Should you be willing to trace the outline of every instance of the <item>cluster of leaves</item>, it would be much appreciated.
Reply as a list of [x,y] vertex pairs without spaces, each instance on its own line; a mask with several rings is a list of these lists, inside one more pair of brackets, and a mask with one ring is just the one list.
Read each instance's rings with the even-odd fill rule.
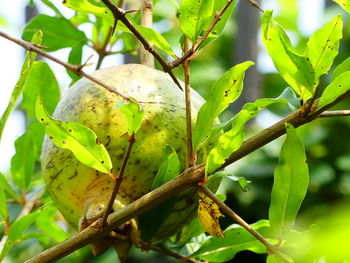
[[[5,201],[10,198],[19,204],[28,204],[32,198],[35,202],[40,199],[35,197],[41,193],[42,182],[38,177],[40,170],[37,165],[45,132],[57,146],[71,150],[78,160],[86,165],[104,173],[109,173],[113,166],[104,145],[96,143],[97,138],[93,131],[78,123],[67,123],[53,119],[51,115],[59,99],[59,88],[54,74],[44,61],[35,61],[35,54],[28,52],[10,102],[0,122],[0,135],[20,95],[24,94],[21,106],[25,111],[29,120],[26,132],[15,142],[16,153],[11,162],[11,183],[0,173],[0,217],[6,233],[2,241],[0,259],[4,258],[16,243],[34,237],[45,247],[52,244],[36,231],[25,232],[35,221],[38,230],[59,243],[68,235],[55,225],[56,208],[48,201],[50,197],[44,196],[45,205],[25,215],[20,214],[14,220]],[[192,144],[195,152],[205,147],[212,138],[218,137],[217,142],[208,154],[206,161],[206,174],[210,179],[219,176],[227,176],[227,173],[216,173],[235,150],[242,146],[245,124],[257,115],[259,111],[275,103],[294,103],[295,92],[301,105],[311,102],[318,96],[320,77],[328,73],[338,52],[339,42],[342,37],[342,18],[338,15],[311,36],[303,53],[298,52],[283,29],[272,17],[272,11],[265,11],[262,18],[262,36],[264,44],[280,75],[291,86],[276,99],[260,99],[246,105],[228,122],[217,124],[217,118],[242,92],[245,72],[255,63],[248,61],[234,66],[212,84],[209,98],[200,110],[194,127]],[[23,39],[48,47],[50,51],[71,47],[68,63],[82,64],[82,48],[88,45],[98,52],[107,40],[111,49],[120,40],[123,44],[123,50],[107,52],[113,54],[136,50],[137,43],[130,39],[130,30],[119,21],[117,25],[117,32],[110,38],[109,31],[114,22],[114,17],[107,7],[94,1],[83,1],[65,0],[64,4],[78,13],[69,20],[49,1],[42,1],[55,11],[56,16],[38,15],[23,30]],[[293,249],[301,249],[295,244],[309,234],[294,231],[293,225],[308,188],[309,178],[304,147],[293,126],[286,123],[287,136],[281,149],[280,160],[275,170],[268,220],[261,220],[250,226],[265,237],[279,244],[279,248],[292,263]],[[241,226],[234,224],[221,231],[216,223],[221,212],[209,213],[206,208],[213,203],[201,196],[200,208],[199,218],[190,223],[184,230],[176,246],[171,244],[172,248],[193,258],[215,262],[224,262],[230,260],[240,251],[248,250],[258,253],[267,253],[267,248]],[[178,8],[181,31],[194,45],[200,41],[219,11],[226,5],[227,1],[201,0],[197,1],[183,0]],[[325,89],[317,106],[319,110],[334,102],[350,89],[349,59],[342,62],[332,73],[332,80]],[[149,240],[170,212],[175,200],[170,199],[159,206],[141,215],[141,227],[144,240]],[[163,160],[152,186],[153,190],[180,174],[179,159],[171,145],[165,147]],[[157,48],[171,57],[176,56],[167,40],[156,31],[139,25],[139,16],[127,14],[127,18],[140,33]],[[137,105],[130,103],[121,103],[117,105],[127,118],[130,137],[140,128],[143,112]],[[234,8],[232,3],[204,41],[202,47],[219,37]],[[86,22],[92,24],[92,39],[88,38],[78,27]],[[283,262],[277,255],[269,254],[266,262]],[[350,5],[349,1],[336,1],[345,8]],[[79,77],[68,72],[74,83]],[[312,260],[321,260],[321,255],[317,255]],[[243,187],[246,182],[239,180]],[[205,235],[205,231],[214,236]]]

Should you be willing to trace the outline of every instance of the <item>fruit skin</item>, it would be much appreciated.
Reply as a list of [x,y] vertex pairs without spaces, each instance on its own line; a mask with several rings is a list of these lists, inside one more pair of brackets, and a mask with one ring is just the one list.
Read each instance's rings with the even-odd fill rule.
[[[149,191],[162,160],[163,149],[166,144],[172,145],[178,154],[183,171],[185,162],[186,148],[186,129],[184,93],[178,88],[167,74],[145,66],[134,64],[129,64],[100,70],[92,74],[96,78],[113,87],[126,96],[135,98],[139,102],[145,113],[140,130],[135,135],[136,141],[132,150],[120,188],[113,207],[114,210],[124,206],[137,199]],[[45,182],[52,197],[56,202],[59,209],[69,223],[78,228],[82,220],[92,221],[102,213],[111,193],[114,184],[109,175],[101,173],[80,163],[69,150],[58,148],[49,139],[45,138],[42,154],[42,164]],[[127,123],[125,117],[115,105],[120,98],[115,94],[86,79],[81,79],[65,92],[54,113],[53,118],[71,122],[78,122],[92,129],[109,152],[113,165],[113,173],[117,174],[120,168],[124,154],[128,146]],[[178,200],[175,205],[174,210],[155,235],[155,240],[162,240],[174,234],[195,215],[197,204],[194,192],[190,190],[177,196]],[[192,91],[192,116],[194,121],[200,106],[205,102],[196,92]]]

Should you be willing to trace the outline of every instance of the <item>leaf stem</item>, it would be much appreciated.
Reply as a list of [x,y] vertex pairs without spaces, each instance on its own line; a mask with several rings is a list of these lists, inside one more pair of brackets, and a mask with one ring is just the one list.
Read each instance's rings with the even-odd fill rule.
[[121,167],[119,171],[118,175],[115,180],[115,184],[111,195],[109,201],[102,218],[102,226],[105,226],[107,219],[109,214],[112,209],[113,204],[120,187],[122,181],[123,181],[125,169],[134,143],[135,143],[135,138],[133,133],[128,139],[129,143],[127,150],[124,155],[124,156]]
[[272,244],[264,237],[258,232],[254,229],[237,214],[233,211],[224,203],[216,197],[214,193],[209,190],[206,186],[200,186],[198,187],[199,191],[200,191],[211,199],[221,208],[223,212],[233,219],[233,220],[244,228],[258,240],[266,247],[268,251],[274,254],[280,258],[283,262],[287,263],[291,263],[291,261],[283,254]]
[[26,50],[35,52],[40,55],[49,59],[61,65],[67,69],[75,73],[76,74],[84,77],[95,83],[109,91],[119,96],[125,100],[131,102],[135,104],[139,104],[135,100],[124,95],[117,91],[112,87],[102,82],[91,75],[90,75],[86,73],[81,69],[85,66],[83,65],[73,65],[60,60],[57,58],[45,52],[38,48],[35,44],[15,38],[1,31],[0,32],[0,36],[9,40],[21,46]]

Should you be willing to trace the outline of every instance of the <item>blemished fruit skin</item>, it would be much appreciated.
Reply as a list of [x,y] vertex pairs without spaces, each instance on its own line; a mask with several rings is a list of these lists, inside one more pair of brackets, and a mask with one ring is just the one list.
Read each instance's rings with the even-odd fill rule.
[[[136,140],[129,158],[122,183],[113,206],[114,210],[127,205],[150,191],[151,186],[161,164],[164,145],[171,144],[177,152],[183,170],[185,165],[186,153],[186,128],[184,92],[179,89],[168,75],[160,71],[139,64],[128,64],[109,68],[93,72],[93,76],[126,96],[134,98],[138,101],[145,114],[140,129],[135,136]],[[77,229],[83,220],[92,220],[102,214],[111,194],[114,184],[110,176],[99,172],[80,163],[69,150],[58,148],[46,137],[44,141],[42,155],[42,164],[45,182],[49,192],[66,220]],[[53,118],[69,122],[78,122],[93,130],[109,152],[113,165],[112,173],[117,174],[120,168],[128,143],[127,125],[126,118],[115,105],[122,98],[84,78],[66,90],[54,113]],[[195,216],[197,207],[196,197],[194,191],[188,191],[179,195],[173,211],[154,236],[156,240],[162,240],[174,234],[178,231]],[[198,110],[204,101],[198,93],[192,91],[191,98],[193,123],[196,118]]]

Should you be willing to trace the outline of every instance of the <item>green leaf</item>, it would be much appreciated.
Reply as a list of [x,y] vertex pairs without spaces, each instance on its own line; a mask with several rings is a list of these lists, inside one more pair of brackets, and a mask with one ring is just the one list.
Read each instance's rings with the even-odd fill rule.
[[223,134],[219,137],[218,141],[214,147],[209,153],[207,158],[206,167],[206,175],[210,174],[219,168],[232,153],[240,147],[243,141],[244,129],[245,123],[251,119],[257,116],[258,112],[268,106],[272,104],[286,101],[286,99],[282,97],[272,99],[266,98],[256,100],[254,103],[248,103],[244,105],[242,110],[237,114],[235,116],[232,122],[232,128],[228,131]]
[[269,255],[268,254],[266,261],[266,263],[282,263],[285,261],[283,261],[277,256],[273,254]]
[[[151,209],[139,216],[139,225],[141,230],[141,234],[142,240],[147,241],[151,240],[151,239],[167,218],[172,211],[176,201],[176,198],[171,198],[157,206]],[[164,148],[163,159],[161,165],[155,178],[152,185],[151,190],[155,189],[179,175],[180,171],[180,163],[176,152],[171,145],[166,145]]]
[[157,188],[167,182],[179,175],[180,169],[180,163],[176,152],[172,146],[167,144],[164,148],[163,159],[161,165],[155,178],[152,184],[151,190],[153,190]]
[[[206,260],[210,262],[225,262],[230,260],[239,252],[244,250],[248,250],[252,251],[256,253],[266,253],[266,249],[264,245],[260,243],[257,239],[241,226],[235,224],[228,227],[224,232],[224,238],[211,237],[194,253],[190,257],[192,258],[197,257],[203,260]],[[261,220],[256,223],[250,226],[264,236],[269,236],[269,222],[266,220]]]
[[1,218],[4,222],[5,221],[7,220],[8,212],[7,208],[6,197],[5,192],[1,184],[0,186],[0,220]]
[[22,197],[17,196],[17,195],[8,182],[8,179],[6,178],[5,177],[1,172],[0,174],[0,185],[3,190],[14,199],[17,200],[18,200]]
[[57,213],[57,208],[53,206],[49,206],[42,212],[40,214],[37,218],[35,222],[37,227],[47,236],[51,237],[54,241],[59,242],[57,243],[61,242],[69,237],[69,235],[64,231],[56,224],[55,220]]
[[248,180],[247,181],[245,177],[238,177],[233,175],[230,175],[226,177],[238,183],[243,191],[245,192],[248,191],[248,185],[252,182]]
[[334,59],[338,53],[339,45],[339,41],[342,37],[342,19],[340,15],[338,15],[320,29],[315,32],[310,38],[307,44],[306,55],[313,67],[315,72],[315,83],[318,83],[320,76],[328,72],[332,64]]
[[[19,79],[17,82],[13,91],[8,105],[0,120],[0,140],[1,142],[2,133],[8,118],[15,106],[17,101],[23,90],[29,75],[32,65],[35,60],[36,56],[36,52],[27,52],[25,58],[21,71]],[[37,31],[33,36],[31,42],[35,44],[40,45],[42,40],[43,35],[41,31]]]
[[107,151],[94,132],[90,129],[82,124],[57,120],[52,119],[46,110],[43,101],[39,95],[36,102],[36,115],[38,119],[45,127],[46,133],[56,146],[62,148],[71,150],[77,159],[84,164],[103,173],[109,173],[112,168],[112,165],[110,157]]
[[[136,23],[133,19],[131,15],[126,15],[126,17],[135,27],[141,34],[144,37],[155,46],[162,50],[172,57],[176,57],[175,53],[172,50],[170,45],[164,37],[159,33],[153,29],[152,28],[144,27]],[[117,29],[121,30],[125,32],[130,32],[129,29],[125,30],[125,26]],[[119,21],[118,23],[118,28],[119,26]]]
[[49,51],[53,51],[64,48],[71,47],[75,47],[82,44],[86,44],[88,40],[83,32],[74,27],[70,22],[70,21],[62,17],[53,17],[46,15],[41,14],[37,16],[27,24],[23,31],[22,38],[29,41],[35,32],[39,30],[43,31],[44,35],[42,45],[49,47]]
[[133,103],[121,100],[117,102],[116,106],[125,116],[127,120],[128,126],[128,132],[129,136],[136,133],[139,129],[141,126],[142,120],[144,115],[144,111],[137,105]]
[[181,29],[184,34],[193,42],[197,41],[200,35],[200,33],[208,27],[210,23],[214,8],[214,0],[195,0],[197,1],[189,0],[182,0],[180,7],[180,17],[179,15]]
[[[235,6],[236,2],[235,0],[234,0],[230,5],[225,11],[218,23],[216,24],[211,32],[208,36],[207,38],[201,46],[201,48],[202,48],[211,42],[217,39],[222,33],[226,24],[231,16]],[[211,21],[213,21],[215,17],[216,12],[219,12],[224,6],[227,2],[227,0],[215,0],[214,3],[214,11],[210,20]]]
[[46,62],[42,61],[35,61],[32,66],[28,79],[24,87],[23,94],[23,101],[21,107],[26,110],[28,118],[35,118],[35,105],[37,94],[40,94],[46,102],[48,113],[52,114],[59,100],[60,96],[60,91],[58,83],[54,74],[49,66]]
[[212,84],[210,91],[209,99],[200,109],[197,118],[193,133],[193,147],[195,151],[198,151],[205,143],[208,139],[210,135],[214,121],[222,111],[226,109],[229,105],[231,103],[237,99],[241,93],[243,88],[243,83],[245,71],[255,63],[248,61],[237,65],[233,67]]
[[296,92],[305,101],[311,97],[314,90],[314,84],[315,74],[312,66],[305,56],[298,54],[292,46],[290,41],[287,35],[279,24],[272,19],[272,11],[265,11],[263,16],[262,25],[262,34],[263,42],[269,54],[273,61],[276,68],[282,77]]
[[332,80],[334,80],[341,74],[347,71],[350,71],[350,57],[349,57],[346,59],[335,68],[332,74]]
[[339,4],[346,12],[350,13],[350,1],[348,0],[331,0]]
[[17,243],[22,240],[24,233],[28,228],[34,221],[40,213],[40,209],[36,211],[31,213],[24,216],[17,220],[10,226],[8,234],[7,239],[3,248],[0,255],[0,259],[3,259],[13,246]]
[[15,155],[11,158],[11,172],[14,183],[18,186],[23,190],[27,189],[35,172],[35,168],[39,159],[41,151],[42,144],[44,136],[44,129],[37,121],[33,121],[29,126],[24,134],[15,141],[15,147],[16,151]]
[[350,71],[348,71],[341,74],[327,86],[322,95],[320,101],[318,105],[318,109],[320,109],[327,105],[331,104],[332,103],[341,96],[346,93],[350,90]]
[[[91,4],[88,0],[65,0],[64,5],[72,9],[81,14],[93,14],[105,20],[110,26],[114,26],[114,19],[113,15],[110,10],[106,7],[102,7]],[[154,45],[173,57],[176,57],[169,44],[163,36],[159,33],[151,28],[144,27],[135,23],[131,15],[127,14],[126,17],[136,28],[141,34],[145,38]],[[118,21],[116,29],[129,33],[131,33],[129,29],[120,21]]]
[[[80,44],[72,48],[68,58],[68,63],[75,65],[81,65],[82,63],[82,56],[83,48],[84,44]],[[66,70],[69,76],[71,77],[72,81],[71,85],[81,78],[81,76],[76,74],[68,69]]]
[[269,216],[272,232],[276,238],[282,238],[292,227],[302,202],[306,194],[309,182],[308,169],[304,147],[297,134],[294,128],[291,124],[286,123],[287,138],[282,146],[278,167],[277,165],[274,174],[274,181],[271,196],[271,202],[269,210]]

